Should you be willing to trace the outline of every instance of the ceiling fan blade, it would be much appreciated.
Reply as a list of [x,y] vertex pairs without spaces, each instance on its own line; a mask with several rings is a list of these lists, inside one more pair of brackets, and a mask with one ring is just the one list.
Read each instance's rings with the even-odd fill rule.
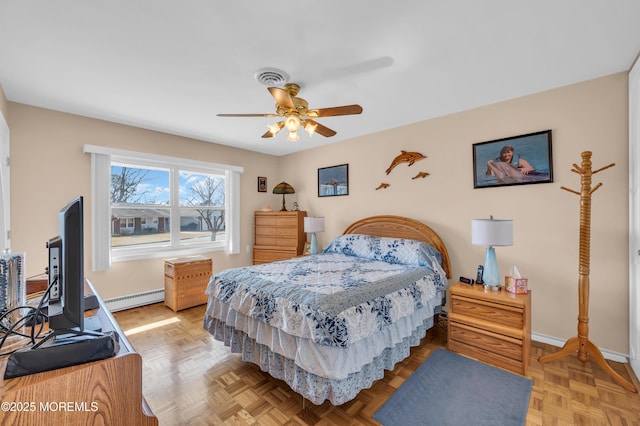
[[276,105],[280,107],[284,107],[288,109],[295,109],[295,105],[292,97],[289,92],[281,88],[275,87],[269,87],[268,89],[271,94],[276,101]]
[[308,116],[313,117],[325,117],[332,116],[351,115],[358,114],[362,113],[363,109],[360,105],[354,104],[355,105],[350,105],[334,107],[309,110],[307,113]]
[[262,138],[269,138],[275,136],[284,126],[284,121],[281,121],[271,126],[269,126],[268,125],[269,129],[266,133],[262,135]]
[[217,116],[222,117],[275,117],[279,116],[276,114],[270,113],[268,114],[217,114]]
[[337,134],[336,133],[335,131],[311,119],[307,119],[306,122],[316,126],[314,132],[326,137],[331,137]]

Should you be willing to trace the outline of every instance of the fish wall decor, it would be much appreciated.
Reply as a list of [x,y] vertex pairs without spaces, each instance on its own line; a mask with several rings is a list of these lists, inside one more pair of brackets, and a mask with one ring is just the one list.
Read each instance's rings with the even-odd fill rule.
[[427,157],[422,154],[417,152],[408,152],[401,149],[401,154],[395,157],[386,172],[387,175],[397,166],[402,163],[408,163],[408,166],[414,165],[412,164]]
[[414,179],[422,178],[426,178],[424,177],[429,176],[429,174],[428,172],[424,172],[420,171],[416,176],[412,177],[412,181]]

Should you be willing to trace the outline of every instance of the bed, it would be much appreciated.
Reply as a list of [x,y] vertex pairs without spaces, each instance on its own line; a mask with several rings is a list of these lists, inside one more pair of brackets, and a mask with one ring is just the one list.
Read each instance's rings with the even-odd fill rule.
[[370,217],[356,221],[318,254],[265,264],[229,269],[212,276],[207,289],[209,300],[202,325],[213,337],[228,346],[232,352],[241,353],[244,361],[255,363],[264,371],[285,382],[295,391],[318,406],[327,400],[334,405],[343,404],[384,376],[384,371],[393,369],[395,364],[409,356],[411,347],[419,344],[443,306],[451,271],[448,252],[444,243],[435,231],[423,223],[404,217],[387,215]]

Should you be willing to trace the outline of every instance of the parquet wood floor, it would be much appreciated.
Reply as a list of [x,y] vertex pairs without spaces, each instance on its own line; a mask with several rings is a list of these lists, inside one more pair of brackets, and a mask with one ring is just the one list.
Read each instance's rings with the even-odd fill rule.
[[[316,406],[295,393],[283,382],[272,378],[254,365],[243,362],[237,354],[231,354],[223,344],[214,340],[202,327],[205,305],[175,313],[161,303],[114,313],[116,319],[133,345],[143,358],[143,387],[145,398],[163,426],[183,425],[379,425],[371,416],[432,352],[436,347],[446,347],[446,330],[436,325],[418,347],[412,349],[411,355],[369,389],[364,390],[352,401],[336,407],[328,403]],[[534,381],[526,425],[611,425],[640,426],[640,395],[624,390],[593,362],[583,364],[573,356],[545,364],[539,364],[537,360],[540,355],[556,352],[558,348],[533,341],[532,357],[527,376]],[[610,362],[614,369],[640,389],[640,385],[628,365]]]

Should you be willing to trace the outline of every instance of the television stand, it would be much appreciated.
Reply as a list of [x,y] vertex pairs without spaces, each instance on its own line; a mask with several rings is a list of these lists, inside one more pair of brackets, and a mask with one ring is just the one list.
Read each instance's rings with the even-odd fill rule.
[[[98,295],[87,280],[89,291],[97,295],[99,306],[95,313],[102,325],[103,333],[116,332],[119,337],[119,349],[115,356],[102,360],[10,379],[3,379],[1,374],[5,372],[8,357],[0,357],[0,401],[12,403],[25,402],[33,402],[38,409],[34,411],[8,411],[3,413],[0,422],[8,424],[115,424],[133,424],[143,426],[158,426],[158,420],[153,414],[143,397],[142,390],[142,358],[134,350],[119,326]],[[84,409],[75,411],[40,409],[40,405],[56,401],[69,401]],[[92,401],[97,405],[91,406]]]

